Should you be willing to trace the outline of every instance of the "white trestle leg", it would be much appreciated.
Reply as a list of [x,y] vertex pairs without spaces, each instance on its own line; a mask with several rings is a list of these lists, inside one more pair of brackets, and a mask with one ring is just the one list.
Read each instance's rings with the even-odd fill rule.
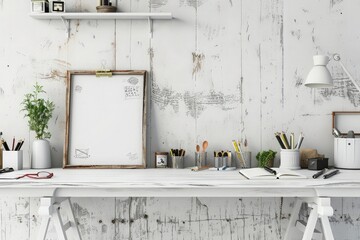
[[[294,240],[294,231],[297,227],[299,230],[304,232],[302,240],[322,239],[324,235],[324,240],[334,240],[333,234],[330,226],[329,217],[333,215],[333,209],[330,204],[330,198],[323,198],[321,197],[317,198],[298,198],[292,211],[288,226],[285,235],[284,240]],[[311,208],[310,214],[307,223],[303,221],[297,220],[297,219],[302,203],[307,203],[308,207]],[[318,230],[315,229],[318,218],[321,220],[322,228],[322,233]]]
[[[68,240],[68,233],[71,233],[71,239],[81,240],[80,232],[79,232],[72,208],[70,198],[62,198],[42,197],[39,210],[39,214],[42,218],[42,222],[39,230],[38,237],[39,240],[46,240],[46,235],[48,231],[50,220],[52,220],[56,230],[57,234],[59,240]],[[69,220],[68,222],[64,223],[60,214],[60,206],[64,210]]]

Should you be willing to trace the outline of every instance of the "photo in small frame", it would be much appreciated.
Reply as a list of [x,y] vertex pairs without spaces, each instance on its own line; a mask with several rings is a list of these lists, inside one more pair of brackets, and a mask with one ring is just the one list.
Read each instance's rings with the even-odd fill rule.
[[52,12],[65,12],[65,3],[62,1],[53,1],[52,4]]

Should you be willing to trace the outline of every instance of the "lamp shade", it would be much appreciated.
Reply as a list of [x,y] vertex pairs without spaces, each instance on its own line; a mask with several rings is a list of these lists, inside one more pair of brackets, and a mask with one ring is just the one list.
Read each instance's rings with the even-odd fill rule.
[[313,57],[314,62],[314,66],[313,67],[309,73],[305,82],[305,86],[313,88],[326,88],[333,87],[333,80],[331,75],[329,71],[326,67],[326,66],[329,61],[329,57],[321,55],[317,55]]

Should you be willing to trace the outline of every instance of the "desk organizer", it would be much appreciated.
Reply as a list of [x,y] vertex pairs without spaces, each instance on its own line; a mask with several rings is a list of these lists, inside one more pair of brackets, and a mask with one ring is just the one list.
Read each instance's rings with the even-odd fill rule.
[[360,169],[360,138],[335,138],[334,141],[334,165],[336,168],[351,169]]
[[293,170],[300,169],[300,154],[298,149],[281,149],[280,156],[280,168],[289,169]]
[[208,165],[207,158],[207,152],[195,152],[195,166],[200,167],[202,167]]
[[184,168],[184,156],[171,156],[171,168],[181,169]]
[[21,150],[19,151],[3,151],[3,165],[2,167],[4,168],[9,167],[7,168],[12,168],[15,170],[22,170],[23,168],[23,151]]
[[217,168],[224,167],[222,166],[231,167],[232,165],[232,158],[231,151],[226,152],[227,154],[227,156],[215,156],[214,159],[214,167]]

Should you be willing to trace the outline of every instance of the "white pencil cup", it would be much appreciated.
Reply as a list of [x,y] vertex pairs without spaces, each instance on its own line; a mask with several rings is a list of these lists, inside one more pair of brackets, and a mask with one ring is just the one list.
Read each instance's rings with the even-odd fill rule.
[[298,149],[282,149],[280,153],[280,168],[287,169],[291,169],[293,170],[300,169],[300,154]]
[[21,150],[19,151],[3,151],[3,168],[12,168],[15,170],[22,170],[23,168],[23,151]]

